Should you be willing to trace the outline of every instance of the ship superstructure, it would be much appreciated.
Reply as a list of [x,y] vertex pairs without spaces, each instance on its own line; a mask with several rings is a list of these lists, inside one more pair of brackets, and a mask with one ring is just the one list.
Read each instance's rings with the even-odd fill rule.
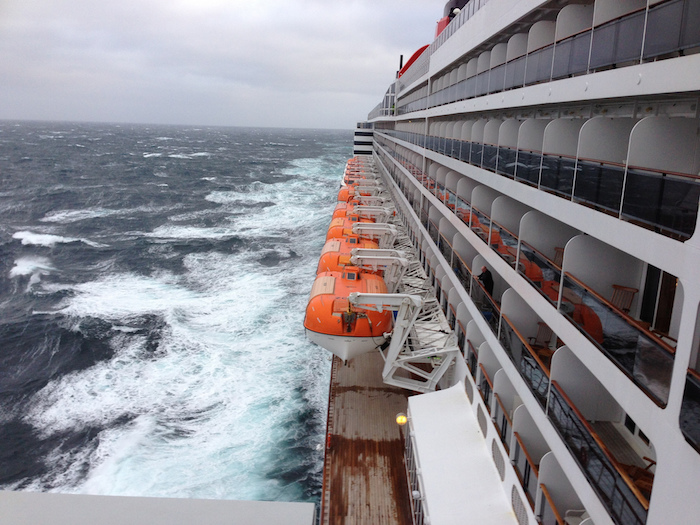
[[[438,299],[460,349],[451,370],[440,379],[438,390],[464,389],[468,402],[454,404],[440,391],[410,399],[407,453],[414,522],[437,524],[430,503],[447,495],[427,492],[424,477],[430,463],[455,456],[469,439],[459,440],[460,425],[437,425],[435,419],[473,415],[518,524],[688,524],[700,522],[700,343],[700,238],[696,228],[700,195],[700,3],[696,0],[614,0],[552,1],[476,0],[449,3],[436,40],[400,71],[381,102],[357,128],[356,154],[372,154]],[[454,484],[454,505],[471,498]]]

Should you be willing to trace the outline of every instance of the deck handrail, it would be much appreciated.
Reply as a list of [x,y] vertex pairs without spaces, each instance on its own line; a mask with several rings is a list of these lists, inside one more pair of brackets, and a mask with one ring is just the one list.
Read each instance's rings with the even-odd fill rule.
[[700,382],[700,372],[697,371],[689,367],[687,371],[689,376],[690,374],[696,381]]
[[513,432],[513,433],[520,448],[523,452],[525,456],[525,458],[536,477],[539,477],[539,471],[538,466],[530,455],[525,446],[523,441],[518,432]]
[[600,437],[560,386],[556,381],[551,381],[552,387],[556,389],[577,417],[611,464],[615,469],[628,487],[647,511],[649,507],[649,502],[636,485],[628,474],[622,469],[620,464],[614,457]]
[[554,504],[553,500],[545,484],[540,484],[540,488],[554,516],[557,521],[557,525],[566,525],[561,516],[558,510]]
[[588,286],[568,272],[564,272],[564,275],[569,278],[575,283],[584,289],[600,302],[611,309],[625,320],[628,324],[642,332],[647,336],[655,343],[671,355],[675,355],[676,350],[652,332],[649,330],[638,324],[636,320],[621,310]]
[[548,367],[544,364],[537,354],[528,343],[527,343],[522,335],[514,325],[510,321],[506,314],[501,314],[502,319],[504,319],[508,325],[513,331],[520,340],[527,350],[531,356],[543,370],[546,373],[547,377],[550,377],[550,371]]

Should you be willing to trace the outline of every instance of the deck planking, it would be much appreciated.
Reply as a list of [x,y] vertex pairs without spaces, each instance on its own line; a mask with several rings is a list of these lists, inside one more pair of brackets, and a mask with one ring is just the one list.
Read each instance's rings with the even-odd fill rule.
[[378,351],[356,357],[345,366],[338,357],[334,357],[331,376],[322,497],[321,523],[325,525],[352,525],[356,524],[401,525],[412,523],[404,459],[404,441],[401,428],[395,423],[395,415],[407,409],[407,394],[405,390],[383,384],[381,373],[384,362]]

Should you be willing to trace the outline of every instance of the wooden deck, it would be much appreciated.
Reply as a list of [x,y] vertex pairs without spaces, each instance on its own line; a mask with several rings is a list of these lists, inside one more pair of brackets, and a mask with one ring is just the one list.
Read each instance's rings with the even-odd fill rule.
[[412,523],[404,459],[404,441],[401,428],[395,422],[396,413],[407,411],[407,391],[383,384],[381,373],[383,360],[377,351],[354,358],[345,367],[339,358],[334,357],[331,379],[323,482],[321,524],[328,525],[372,524],[377,525],[408,525]]

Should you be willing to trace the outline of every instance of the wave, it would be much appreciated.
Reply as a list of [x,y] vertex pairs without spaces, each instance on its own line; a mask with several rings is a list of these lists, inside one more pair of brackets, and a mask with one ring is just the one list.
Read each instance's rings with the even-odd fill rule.
[[107,247],[107,245],[88,240],[89,239],[66,237],[49,234],[44,234],[27,231],[20,231],[13,234],[13,238],[16,239],[21,240],[22,245],[32,245],[48,247],[52,247],[58,244],[65,244],[79,242],[98,248]]

